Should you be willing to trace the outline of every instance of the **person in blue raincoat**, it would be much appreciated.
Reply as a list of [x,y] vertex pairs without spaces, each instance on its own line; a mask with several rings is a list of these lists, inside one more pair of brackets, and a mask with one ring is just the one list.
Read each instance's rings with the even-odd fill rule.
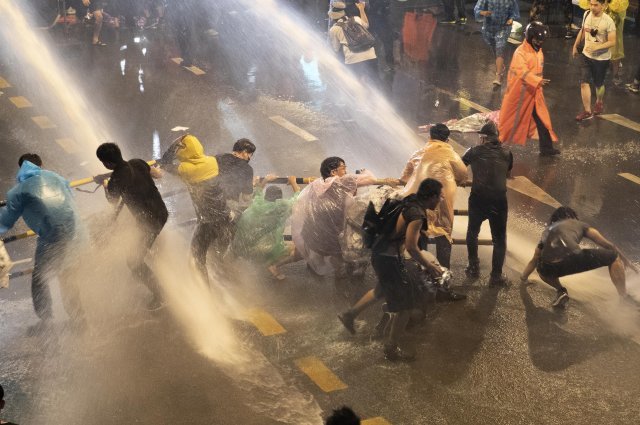
[[33,230],[38,236],[32,276],[32,295],[35,312],[41,321],[39,325],[47,325],[52,318],[52,297],[45,278],[53,274],[59,274],[64,306],[71,319],[78,320],[84,319],[77,289],[69,279],[65,279],[65,274],[68,270],[65,259],[67,251],[78,230],[78,218],[75,204],[68,181],[54,172],[42,169],[42,159],[36,154],[27,153],[21,156],[18,162],[20,168],[17,175],[17,184],[7,193],[7,206],[0,208],[0,233],[5,233],[22,217],[27,226]]

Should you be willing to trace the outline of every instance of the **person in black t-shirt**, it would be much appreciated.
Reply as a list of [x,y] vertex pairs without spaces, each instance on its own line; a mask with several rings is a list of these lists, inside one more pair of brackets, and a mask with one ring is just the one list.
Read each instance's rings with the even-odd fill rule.
[[152,178],[161,176],[160,172],[140,159],[124,160],[118,146],[113,143],[104,143],[97,148],[97,157],[107,169],[113,170],[111,177],[104,185],[107,198],[112,203],[120,202],[118,209],[126,205],[137,221],[143,234],[142,244],[145,249],[132,249],[137,254],[127,262],[136,277],[142,280],[154,296],[148,306],[151,311],[162,307],[162,298],[156,277],[152,270],[146,265],[144,258],[168,219],[168,210]]
[[[578,219],[576,212],[568,207],[560,207],[554,211],[530,262],[526,266],[521,276],[521,281],[525,283],[535,268],[542,280],[557,290],[557,296],[551,306],[562,308],[570,300],[566,289],[561,284],[558,278],[591,270],[605,266],[609,268],[610,278],[622,300],[636,306],[640,305],[626,292],[626,283],[625,268],[629,268],[638,274],[638,270],[615,245],[606,239],[594,228]],[[602,248],[597,249],[581,248],[580,243],[584,237],[590,240]]]
[[372,247],[372,254],[371,261],[387,304],[388,310],[391,316],[388,326],[389,332],[384,344],[384,355],[387,360],[413,360],[414,356],[405,352],[398,347],[398,341],[410,318],[415,301],[415,291],[405,267],[403,254],[405,250],[429,273],[435,276],[442,275],[442,269],[427,256],[425,251],[420,250],[419,241],[420,237],[428,228],[426,209],[434,210],[442,198],[442,184],[436,180],[427,177],[420,185],[417,192],[404,198],[402,202],[402,211],[398,217],[392,232],[380,234]]
[[[255,144],[248,139],[242,138],[235,142],[232,153],[219,154],[215,157],[217,161],[219,169],[218,182],[224,193],[228,208],[231,211],[233,223],[237,223],[242,213],[251,203],[253,196],[254,172],[249,162],[256,150]],[[219,251],[223,256],[234,237],[234,226],[228,226],[226,232],[219,240]]]
[[508,279],[502,274],[502,270],[506,253],[506,239],[508,208],[506,193],[506,181],[513,166],[513,155],[508,149],[503,147],[498,138],[498,131],[494,123],[490,121],[482,127],[479,133],[482,141],[480,145],[471,148],[462,156],[462,161],[472,169],[473,179],[468,209],[469,213],[468,226],[466,238],[469,264],[465,270],[467,276],[474,279],[479,277],[478,238],[481,226],[485,220],[489,220],[493,244],[492,267],[489,283],[493,285],[508,285]]

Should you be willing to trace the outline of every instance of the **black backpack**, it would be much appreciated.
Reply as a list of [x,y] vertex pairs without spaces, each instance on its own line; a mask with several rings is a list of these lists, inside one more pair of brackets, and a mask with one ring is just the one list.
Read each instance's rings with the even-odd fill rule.
[[375,38],[364,26],[357,23],[353,17],[349,17],[345,20],[337,21],[336,25],[340,26],[342,29],[347,42],[347,45],[351,51],[356,53],[365,51],[376,45],[375,44]]
[[382,236],[389,235],[393,232],[398,218],[403,210],[404,202],[401,200],[387,199],[378,213],[373,203],[369,202],[364,218],[362,226],[363,234],[363,245],[367,248],[373,248],[380,241]]

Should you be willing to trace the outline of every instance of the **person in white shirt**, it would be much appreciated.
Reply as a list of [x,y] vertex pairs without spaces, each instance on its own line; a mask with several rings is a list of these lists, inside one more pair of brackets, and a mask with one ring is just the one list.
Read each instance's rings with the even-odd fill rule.
[[[585,12],[581,29],[573,46],[573,56],[582,59],[581,70],[581,94],[584,110],[576,117],[577,121],[587,120],[603,112],[604,108],[603,98],[605,91],[604,81],[611,58],[611,49],[616,45],[616,29],[615,24],[611,17],[604,12],[607,0],[590,0],[590,9]],[[591,104],[591,92],[590,81],[595,87],[596,101],[592,111]],[[581,54],[577,48],[584,40],[584,47]]]
[[[346,6],[345,2],[339,1],[332,2],[332,7],[328,14],[333,23],[329,31],[329,39],[331,46],[336,54],[340,54],[344,56],[344,62],[352,71],[356,75],[361,79],[369,79],[374,82],[378,80],[377,58],[374,46],[362,51],[352,51],[349,47],[342,25],[350,18],[346,12]],[[365,10],[365,2],[357,2],[355,5],[359,12],[359,16],[352,17],[358,25],[362,25],[365,29],[369,29],[369,22]]]

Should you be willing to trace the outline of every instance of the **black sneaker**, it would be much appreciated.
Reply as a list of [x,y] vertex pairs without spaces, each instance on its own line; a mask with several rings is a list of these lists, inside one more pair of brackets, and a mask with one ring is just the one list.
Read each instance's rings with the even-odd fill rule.
[[496,286],[505,287],[510,285],[510,280],[503,274],[502,274],[498,276],[491,276],[489,280],[489,285]]
[[463,294],[457,293],[449,289],[442,288],[438,288],[436,294],[436,301],[444,302],[449,301],[459,301],[464,300],[468,297]]
[[347,311],[348,312],[342,313],[337,315],[338,318],[347,330],[353,335],[357,332],[354,326],[354,322],[355,318],[351,312]]
[[539,155],[542,156],[552,156],[557,155],[561,153],[560,150],[553,148],[552,149],[542,150]]
[[409,353],[403,350],[396,346],[392,347],[384,347],[384,356],[386,360],[393,361],[399,361],[410,362],[415,360],[416,358],[415,354]]
[[557,297],[552,304],[552,307],[557,308],[565,308],[570,299],[567,292],[563,291],[558,292],[558,293]]
[[465,269],[465,273],[467,277],[467,278],[471,278],[476,279],[480,276],[479,265],[477,264],[469,264]]

